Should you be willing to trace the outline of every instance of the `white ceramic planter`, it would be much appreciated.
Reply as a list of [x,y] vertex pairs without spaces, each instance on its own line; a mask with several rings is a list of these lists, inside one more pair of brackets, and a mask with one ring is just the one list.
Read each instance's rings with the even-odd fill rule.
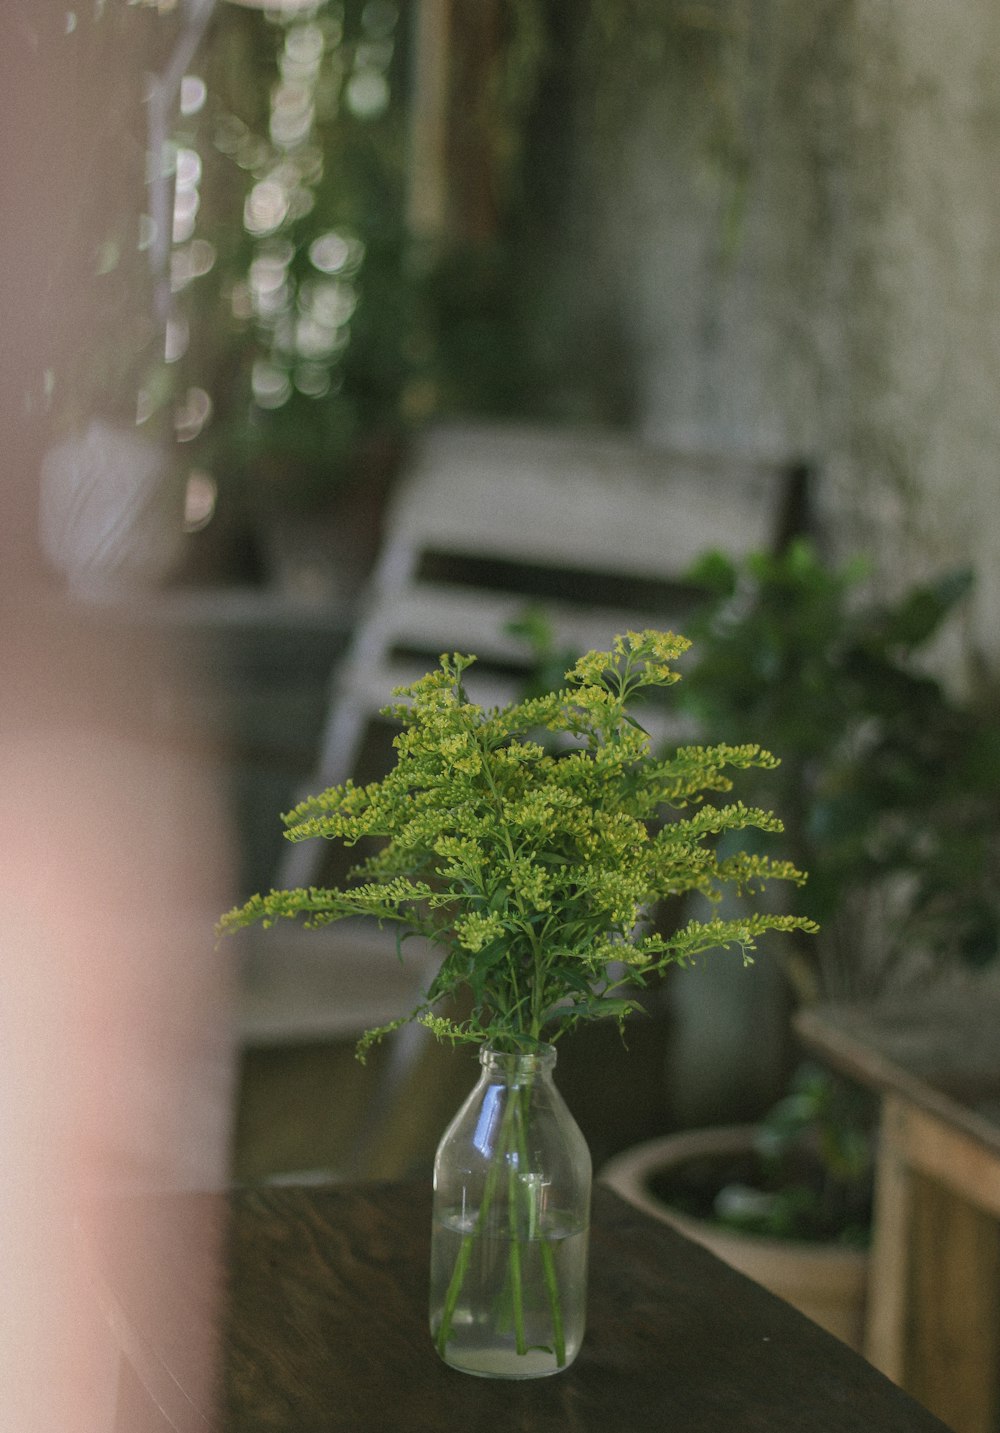
[[756,1132],[753,1126],[733,1126],[681,1132],[644,1143],[613,1157],[602,1169],[599,1179],[632,1205],[669,1224],[804,1313],[857,1351],[862,1349],[868,1253],[831,1244],[795,1242],[741,1234],[677,1212],[651,1192],[650,1179],[657,1173],[696,1159],[740,1153],[751,1149]]

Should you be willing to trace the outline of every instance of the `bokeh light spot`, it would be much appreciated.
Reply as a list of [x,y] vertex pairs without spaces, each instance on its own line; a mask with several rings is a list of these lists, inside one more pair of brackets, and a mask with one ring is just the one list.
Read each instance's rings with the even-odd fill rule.
[[297,365],[294,374],[294,383],[297,390],[306,396],[314,398],[325,396],[331,390],[331,376],[328,368],[320,363],[305,362]]
[[275,409],[281,407],[291,395],[292,385],[287,372],[268,360],[260,359],[254,363],[252,373],[252,388],[254,399],[258,406],[265,409]]
[[212,519],[216,508],[218,491],[215,479],[208,473],[199,469],[192,469],[188,477],[185,492],[183,527],[186,532],[191,533],[199,531],[206,527]]
[[352,75],[346,87],[345,97],[348,107],[357,118],[366,120],[376,118],[387,110],[390,98],[389,84],[381,70],[373,68],[364,68]]
[[287,216],[289,207],[289,198],[285,186],[272,180],[264,180],[254,185],[248,196],[244,208],[244,224],[249,233],[262,235],[274,232],[281,226]]
[[167,320],[165,332],[164,358],[167,363],[171,363],[179,361],[187,351],[190,339],[190,327],[187,319],[175,315]]
[[212,412],[212,401],[207,391],[199,387],[190,387],[180,405],[175,409],[174,420],[175,436],[178,442],[191,441],[197,437],[208,422]]
[[321,235],[312,242],[309,249],[309,258],[314,267],[326,274],[338,274],[358,268],[363,257],[364,248],[360,241],[337,231],[331,230]]
[[205,81],[196,75],[186,75],[182,78],[180,92],[180,111],[182,116],[189,117],[199,113],[207,100],[207,87]]

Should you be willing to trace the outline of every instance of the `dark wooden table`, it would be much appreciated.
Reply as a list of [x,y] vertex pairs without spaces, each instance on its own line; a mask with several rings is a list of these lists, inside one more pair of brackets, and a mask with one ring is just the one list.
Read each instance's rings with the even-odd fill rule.
[[[449,1370],[432,1351],[426,1316],[430,1190],[421,1185],[244,1188],[226,1196],[190,1196],[162,1203],[155,1220],[141,1220],[143,1244],[123,1259],[120,1220],[115,1295],[118,1318],[130,1327],[129,1403],[120,1417],[120,1433],[222,1429],[229,1433],[384,1433],[387,1428],[426,1433],[457,1429],[490,1433],[645,1433],[660,1429],[689,1433],[941,1433],[945,1426],[837,1340],[682,1236],[632,1209],[605,1188],[595,1189],[588,1335],[576,1363],[562,1375],[525,1382],[484,1381]],[[221,1411],[215,1411],[204,1378],[207,1307],[176,1291],[164,1332],[164,1304],[142,1275],[154,1241],[160,1266],[169,1266],[172,1240],[181,1260],[185,1231],[224,1218],[228,1224],[225,1248],[226,1294],[217,1347],[221,1378]],[[154,1305],[160,1321],[159,1350],[140,1335]],[[148,1388],[150,1409],[140,1411],[139,1385]]]
[[989,977],[895,997],[870,1005],[832,1005],[802,1012],[795,1023],[804,1042],[837,1069],[879,1093],[882,1106],[877,1169],[875,1220],[865,1338],[865,1351],[873,1363],[935,1411],[958,1433],[996,1433],[1000,1425],[1000,987]]

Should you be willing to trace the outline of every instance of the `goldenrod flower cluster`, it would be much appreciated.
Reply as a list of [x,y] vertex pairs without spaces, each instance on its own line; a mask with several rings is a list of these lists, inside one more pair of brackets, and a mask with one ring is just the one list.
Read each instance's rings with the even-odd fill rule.
[[[360,914],[429,938],[441,949],[441,966],[424,1002],[386,1030],[415,1017],[440,1036],[520,1047],[555,1038],[581,1021],[608,1016],[621,1020],[635,1007],[634,988],[672,964],[685,964],[710,948],[737,947],[747,959],[764,930],[814,930],[809,920],[762,911],[728,920],[710,912],[727,888],[753,894],[774,878],[802,883],[802,872],[755,852],[717,853],[718,838],[735,831],[781,832],[775,815],[737,802],[714,804],[705,797],[731,791],[735,772],[777,764],[773,755],[754,745],[687,746],[657,754],[629,707],[643,689],[670,686],[680,678],[673,664],[690,644],[675,634],[646,631],[618,636],[608,651],[587,653],[569,670],[562,690],[490,711],[467,701],[462,676],[475,658],[445,654],[438,669],[399,693],[386,712],[400,723],[395,765],[384,779],[362,788],[348,782],[306,800],[284,818],[288,839],[380,840],[380,850],[357,866],[344,888],[277,891],[257,896],[222,918],[223,931],[297,916],[314,925]],[[710,903],[707,920],[690,919],[670,933],[649,928],[659,901],[696,892]],[[470,1014],[457,1022],[435,1008],[463,991]]]

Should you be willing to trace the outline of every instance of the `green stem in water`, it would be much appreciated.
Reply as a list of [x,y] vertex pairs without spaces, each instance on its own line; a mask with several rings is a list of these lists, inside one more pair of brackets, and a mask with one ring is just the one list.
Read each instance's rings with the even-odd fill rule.
[[499,1162],[494,1159],[490,1163],[480,1205],[473,1228],[463,1236],[446,1296],[436,1342],[439,1353],[443,1356],[447,1344],[451,1336],[454,1314],[468,1268],[474,1244],[480,1236],[494,1196],[499,1175]]
[[[508,1277],[511,1294],[516,1353],[523,1356],[528,1351],[524,1320],[524,1301],[521,1226],[526,1230],[528,1241],[537,1237],[552,1323],[553,1348],[558,1368],[566,1364],[565,1334],[560,1293],[551,1243],[537,1224],[534,1182],[528,1177],[528,1152],[524,1135],[532,1084],[513,1088],[501,1125],[499,1147],[490,1163],[480,1205],[473,1228],[463,1236],[447,1292],[436,1340],[437,1349],[442,1356],[451,1337],[454,1314],[468,1270],[475,1241],[482,1236],[498,1185],[501,1164],[506,1162],[508,1171],[508,1230],[509,1234]],[[521,1199],[525,1201],[523,1227],[517,1220]]]
[[516,1163],[510,1160],[508,1176],[508,1220],[510,1239],[508,1259],[516,1353],[523,1356],[527,1350],[524,1321],[521,1247],[518,1226],[518,1196],[521,1186]]
[[447,1293],[437,1336],[437,1350],[442,1356],[451,1337],[452,1323],[456,1306],[467,1271],[471,1256],[473,1244],[478,1232],[478,1218],[476,1227],[463,1237]]
[[[481,1236],[495,1194],[500,1171],[500,1160],[494,1156],[489,1165],[482,1198],[473,1228],[463,1236],[446,1296],[436,1342],[438,1351],[443,1357],[447,1343],[451,1337],[454,1314],[467,1272],[475,1242]],[[511,1118],[511,1108],[505,1110],[501,1134],[501,1151],[505,1153],[507,1146],[505,1134]]]
[[[543,1272],[552,1321],[553,1346],[558,1368],[564,1367],[566,1362],[565,1331],[561,1305],[561,1295],[558,1284],[552,1247],[543,1230],[538,1226],[536,1218],[535,1191],[530,1182],[521,1184],[529,1200],[527,1226],[529,1239],[537,1237],[542,1263]],[[522,1118],[518,1125],[519,1134],[518,1149],[519,1159],[523,1167],[527,1168],[527,1151],[524,1139],[524,1119],[522,1110]],[[531,1083],[515,1093],[515,1097],[522,1101],[530,1102]]]
[[540,1241],[540,1249],[543,1271],[552,1319],[553,1343],[557,1366],[561,1368],[566,1365],[566,1350],[565,1335],[561,1304],[561,1297],[556,1274],[553,1250],[550,1241],[543,1236]]

